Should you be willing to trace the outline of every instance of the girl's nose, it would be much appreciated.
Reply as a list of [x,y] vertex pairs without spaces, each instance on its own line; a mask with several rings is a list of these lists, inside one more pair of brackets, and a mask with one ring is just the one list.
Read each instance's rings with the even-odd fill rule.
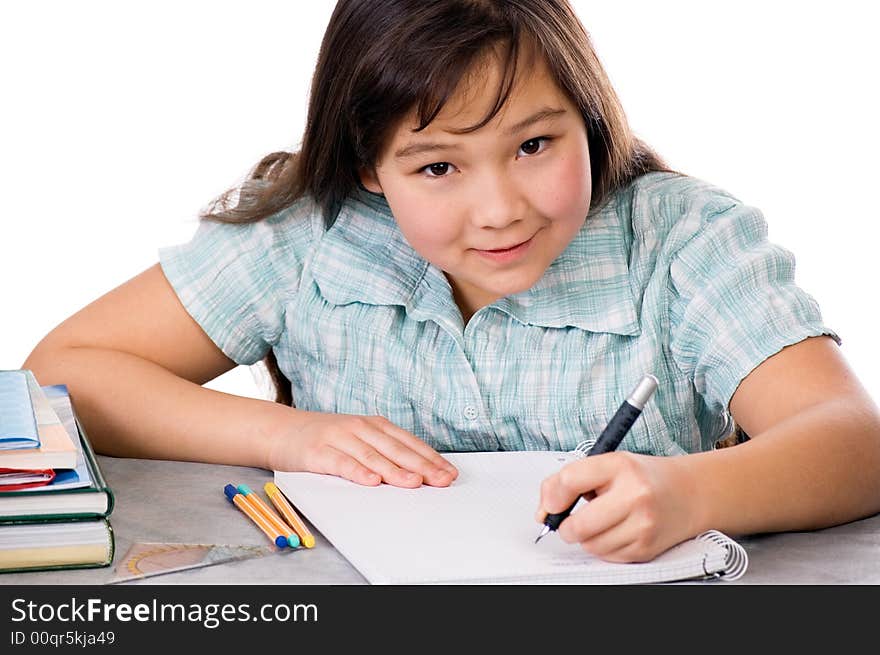
[[523,218],[524,202],[516,185],[506,175],[485,175],[476,183],[473,193],[471,214],[473,223],[476,227],[502,229]]

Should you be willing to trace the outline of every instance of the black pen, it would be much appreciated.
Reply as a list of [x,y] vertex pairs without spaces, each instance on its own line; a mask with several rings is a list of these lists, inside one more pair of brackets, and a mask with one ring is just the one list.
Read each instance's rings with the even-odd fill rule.
[[[631,428],[658,386],[658,379],[650,374],[646,374],[641,380],[631,394],[622,404],[607,425],[587,454],[589,456],[614,451]],[[567,518],[579,500],[579,495],[569,507],[561,513],[549,514],[544,518],[544,526],[535,541],[536,543],[549,532],[557,530],[562,521]]]

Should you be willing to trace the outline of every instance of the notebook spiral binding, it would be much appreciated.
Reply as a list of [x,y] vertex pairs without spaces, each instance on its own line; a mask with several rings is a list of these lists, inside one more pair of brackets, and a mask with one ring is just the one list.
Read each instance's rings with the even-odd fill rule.
[[585,457],[589,451],[596,442],[596,439],[587,439],[579,442],[571,452],[578,458]]
[[748,563],[748,557],[744,548],[738,543],[722,533],[716,530],[709,530],[698,535],[695,539],[702,541],[712,542],[722,546],[727,552],[725,571],[712,574],[706,574],[719,579],[728,580],[735,580],[741,577],[745,573]]
[[[745,573],[748,563],[748,557],[744,548],[738,543],[717,530],[710,530],[697,535],[696,539],[715,543],[724,547],[727,553],[725,571],[714,573],[706,572],[707,576],[725,580],[734,580],[740,578]],[[579,442],[571,452],[578,458],[584,458],[595,443],[597,439],[589,439]]]

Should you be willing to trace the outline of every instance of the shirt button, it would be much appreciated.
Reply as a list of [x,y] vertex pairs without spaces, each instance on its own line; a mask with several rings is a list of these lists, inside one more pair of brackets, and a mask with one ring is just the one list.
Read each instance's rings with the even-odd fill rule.
[[464,409],[464,415],[467,419],[472,420],[476,419],[478,415],[477,409],[472,406],[466,406]]

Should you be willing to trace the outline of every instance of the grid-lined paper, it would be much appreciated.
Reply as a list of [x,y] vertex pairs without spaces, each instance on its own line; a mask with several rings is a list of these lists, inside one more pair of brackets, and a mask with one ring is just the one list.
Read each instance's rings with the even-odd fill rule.
[[[534,519],[541,481],[573,457],[570,453],[541,451],[444,453],[459,470],[459,477],[449,488],[421,487],[413,490],[384,485],[376,487],[361,486],[337,477],[310,473],[275,472],[275,483],[302,514],[373,584],[472,583],[634,584],[688,579],[726,570],[733,552],[745,556],[740,546],[728,538],[708,540],[696,539],[685,542],[647,563],[615,564],[587,555],[576,545],[566,544],[553,533],[534,543],[541,526]],[[746,570],[743,560],[737,575]]]

